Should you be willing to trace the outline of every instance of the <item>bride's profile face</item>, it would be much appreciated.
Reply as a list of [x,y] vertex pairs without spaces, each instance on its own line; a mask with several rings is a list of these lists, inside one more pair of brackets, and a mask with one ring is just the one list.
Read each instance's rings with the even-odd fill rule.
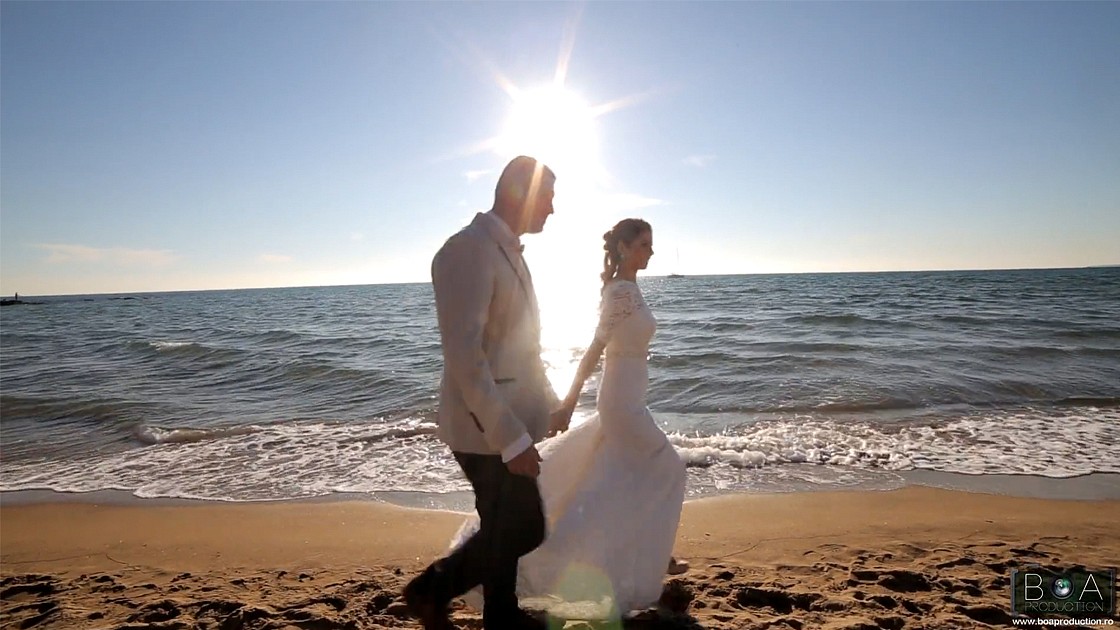
[[652,231],[645,231],[640,234],[631,242],[622,244],[623,261],[636,270],[643,270],[647,268],[650,259],[654,253]]

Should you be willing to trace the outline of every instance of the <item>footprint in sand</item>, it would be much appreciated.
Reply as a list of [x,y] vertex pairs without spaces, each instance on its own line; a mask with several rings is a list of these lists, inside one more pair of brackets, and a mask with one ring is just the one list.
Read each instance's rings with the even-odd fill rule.
[[819,594],[813,593],[797,593],[791,594],[779,591],[748,587],[738,591],[735,598],[738,604],[745,607],[770,607],[779,613],[786,614],[792,612],[795,608],[803,610],[809,610],[813,603],[823,597]]

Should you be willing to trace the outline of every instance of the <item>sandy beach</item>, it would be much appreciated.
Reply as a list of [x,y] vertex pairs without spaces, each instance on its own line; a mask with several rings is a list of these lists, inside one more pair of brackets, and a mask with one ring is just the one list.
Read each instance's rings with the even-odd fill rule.
[[[70,502],[6,505],[0,511],[0,626],[15,628],[419,628],[398,599],[405,580],[441,552],[463,518],[460,514],[352,500],[339,502],[155,505],[99,505]],[[833,492],[723,496],[686,503],[675,554],[692,564],[690,572],[667,579],[662,609],[627,623],[625,627],[737,629],[786,628],[980,628],[1009,625],[1009,570],[1026,565],[1111,567],[1120,561],[1120,502],[1043,500],[913,487],[886,492]],[[482,628],[478,612],[457,601],[452,618],[460,628]],[[554,627],[590,627],[585,621],[557,622]]]

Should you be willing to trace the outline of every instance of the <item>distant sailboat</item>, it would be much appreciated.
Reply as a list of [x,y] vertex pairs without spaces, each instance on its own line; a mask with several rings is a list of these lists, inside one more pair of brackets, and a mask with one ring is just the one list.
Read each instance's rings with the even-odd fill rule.
[[[680,258],[679,247],[676,251],[676,262],[675,269],[679,270],[680,266]],[[679,278],[684,277],[682,274],[674,272],[669,273],[667,277],[672,278]]]

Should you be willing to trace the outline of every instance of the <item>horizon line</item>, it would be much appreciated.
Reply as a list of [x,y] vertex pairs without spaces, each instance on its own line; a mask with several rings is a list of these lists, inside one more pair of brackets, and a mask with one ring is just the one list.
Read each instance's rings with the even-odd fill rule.
[[[676,277],[685,278],[749,276],[814,275],[875,274],[916,273],[964,273],[1006,271],[1047,271],[1120,268],[1120,263],[1107,264],[1049,267],[1006,267],[986,268],[871,270],[845,271],[804,271],[770,272],[704,273],[670,273],[640,276],[647,279]],[[280,289],[312,289],[317,288],[383,286],[432,284],[430,280],[418,281],[400,281],[312,285],[284,285],[190,289],[145,290],[139,291],[112,291],[85,293],[25,294],[25,297],[45,298],[99,296],[125,296],[159,294],[218,292],[229,291],[254,291]]]

